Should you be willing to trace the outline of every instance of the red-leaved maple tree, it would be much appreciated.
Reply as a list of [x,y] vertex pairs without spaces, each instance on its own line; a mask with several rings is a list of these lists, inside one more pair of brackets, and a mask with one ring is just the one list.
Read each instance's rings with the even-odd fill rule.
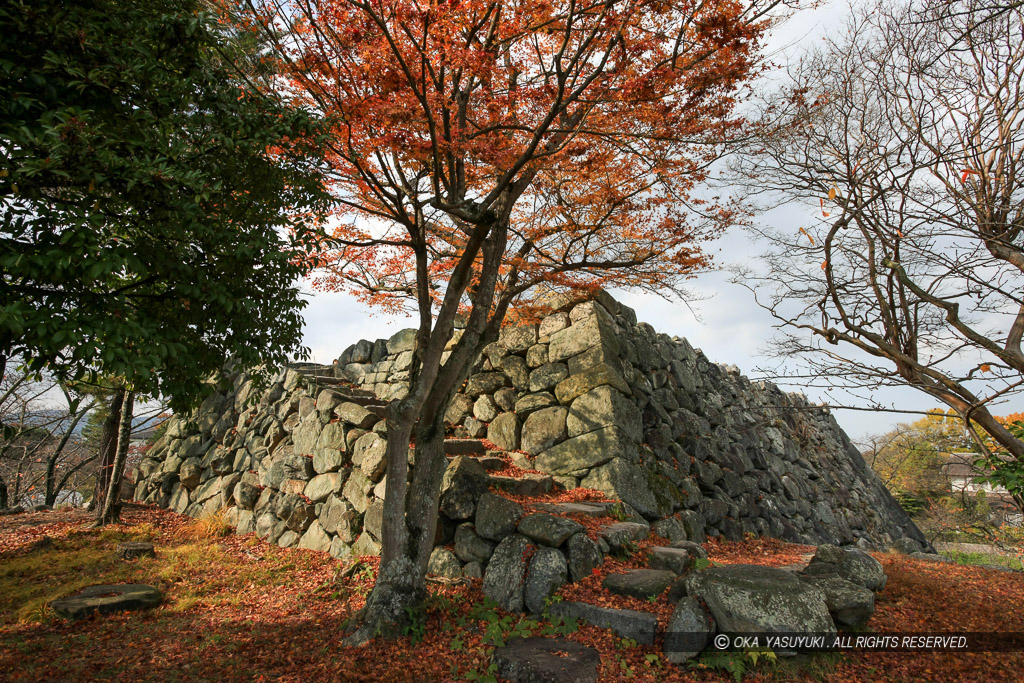
[[[291,88],[335,120],[329,178],[338,203],[333,240],[316,257],[325,274],[316,284],[327,289],[354,289],[366,302],[392,309],[408,306],[418,312],[418,327],[407,395],[388,404],[387,479],[380,572],[356,639],[394,630],[426,595],[425,572],[435,537],[440,486],[445,466],[443,413],[485,345],[495,340],[509,310],[537,313],[544,303],[533,292],[592,290],[606,285],[666,292],[709,262],[700,245],[736,220],[729,206],[698,191],[710,165],[741,124],[732,112],[743,84],[756,73],[759,41],[778,2],[615,0],[596,2],[566,0],[294,0],[245,0],[250,20],[275,46]],[[466,323],[460,337],[451,345],[458,316]],[[409,468],[408,443],[415,443],[415,465]]]

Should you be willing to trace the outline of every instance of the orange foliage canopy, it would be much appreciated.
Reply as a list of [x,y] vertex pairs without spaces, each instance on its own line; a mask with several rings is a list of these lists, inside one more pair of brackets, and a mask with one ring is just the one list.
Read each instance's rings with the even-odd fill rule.
[[313,257],[324,273],[315,283],[322,289],[351,289],[371,303],[395,309],[412,299],[420,311],[442,302],[450,279],[466,259],[470,297],[485,268],[482,244],[487,240],[497,251],[495,298],[528,306],[527,290],[544,281],[548,290],[585,290],[607,285],[663,290],[709,262],[699,244],[737,219],[731,207],[695,191],[739,122],[732,114],[738,86],[754,72],[753,58],[768,20],[741,2],[721,0],[698,3],[657,0],[610,0],[596,4],[547,0],[361,1],[354,0],[252,1],[247,3],[259,22],[291,33],[278,41],[292,87],[307,103],[335,117],[330,176],[338,203],[333,240]]

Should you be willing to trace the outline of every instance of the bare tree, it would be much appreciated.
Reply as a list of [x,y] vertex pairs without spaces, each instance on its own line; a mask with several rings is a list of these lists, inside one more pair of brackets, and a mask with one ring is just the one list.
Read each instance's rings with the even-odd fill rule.
[[[148,401],[125,420],[121,409],[122,393],[91,385],[71,384],[46,375],[40,377],[11,366],[0,384],[0,422],[3,432],[0,442],[0,510],[10,505],[54,504],[62,502],[77,502],[71,492],[83,493],[90,485],[103,492],[93,500],[98,503],[98,512],[102,512],[109,492],[123,423],[130,427],[129,437],[142,433],[165,419],[167,404],[163,401]],[[98,438],[89,439],[87,435],[89,422],[98,420]],[[123,465],[128,465],[135,454],[130,449],[122,455]],[[106,468],[101,465],[101,455],[109,458]]]
[[734,167],[736,177],[767,205],[808,203],[816,217],[780,230],[753,229],[767,242],[764,268],[744,270],[737,278],[779,322],[778,351],[805,363],[804,376],[825,385],[872,391],[883,386],[911,386],[941,401],[963,419],[979,449],[989,455],[978,426],[1019,461],[1024,461],[1024,444],[993,418],[992,407],[1019,393],[1024,383],[1024,277],[1024,84],[1024,9],[1018,4],[996,7],[986,0],[961,0],[939,3],[928,1],[904,4],[880,3],[854,10],[849,26],[791,68],[789,84],[766,104],[761,133]]
[[77,390],[65,382],[47,377],[37,378],[28,373],[13,371],[4,375],[0,389],[0,419],[5,429],[0,443],[0,509],[11,502],[16,503],[37,501],[52,506],[71,479],[95,460],[95,456],[87,453],[77,436],[78,427],[96,405],[95,399]]

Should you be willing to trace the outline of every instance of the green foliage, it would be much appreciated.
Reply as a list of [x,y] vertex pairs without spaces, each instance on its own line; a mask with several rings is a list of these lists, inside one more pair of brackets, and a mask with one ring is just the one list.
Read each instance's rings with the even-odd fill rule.
[[[988,474],[976,477],[973,482],[1004,488],[1018,501],[1024,501],[1024,462],[1014,459],[1004,459],[997,457],[980,457],[973,462],[975,467],[982,470],[988,470]],[[1015,421],[1005,426],[1016,439],[1024,441],[1024,421]]]
[[426,621],[427,611],[422,605],[416,608],[406,607],[405,609],[408,619],[402,630],[403,635],[410,636],[412,645],[414,646],[422,642],[426,632]]
[[912,516],[916,516],[923,512],[928,504],[928,499],[923,496],[910,494],[899,490],[895,490],[892,495],[903,510]]
[[949,453],[960,452],[972,446],[964,430],[962,420],[951,411],[947,413],[936,409],[928,415],[911,423],[897,425],[893,430],[883,435],[872,437],[873,445],[865,454],[872,467],[907,512],[913,514],[921,511],[929,497],[938,497],[949,494],[949,482],[942,469]]
[[712,566],[712,562],[706,558],[701,558],[699,557],[694,559],[693,568],[696,571],[701,571],[706,569]]
[[98,373],[122,377],[141,391],[173,396],[177,409],[191,402],[205,377],[222,367],[229,354],[245,366],[281,364],[300,337],[302,300],[296,282],[304,268],[299,262],[316,235],[311,216],[328,201],[319,177],[321,125],[315,116],[258,91],[235,67],[246,63],[247,77],[256,77],[246,43],[205,12],[209,5],[201,0],[91,0],[69,3],[59,0],[13,0],[0,6],[0,201],[4,205],[0,233],[0,356],[23,355],[35,371],[47,365],[66,378],[89,378]]
[[[537,636],[566,636],[578,630],[577,620],[573,618],[550,617],[546,611],[539,621],[524,616],[500,613],[498,604],[486,596],[483,601],[474,605],[469,611],[466,617],[459,617],[455,622],[455,627],[458,634],[449,641],[449,650],[454,651],[463,651],[466,647],[466,643],[461,634],[474,627],[477,622],[484,622],[483,626],[482,641],[485,647],[478,651],[481,660],[490,662],[487,666],[471,670],[463,674],[462,679],[476,681],[496,681],[496,665],[489,659],[494,647],[503,647],[509,640]],[[546,600],[546,606],[558,601],[557,597]],[[453,679],[457,677],[457,669],[453,668],[451,675]],[[454,607],[450,612],[455,613]]]
[[770,650],[749,650],[741,652],[727,651],[706,651],[698,658],[689,662],[689,666],[693,668],[705,668],[724,671],[732,675],[733,679],[739,682],[746,673],[761,661],[773,663],[777,661],[777,655]]
[[1001,566],[1015,570],[1024,570],[1024,564],[1020,559],[998,554],[978,552],[966,552],[954,550],[949,550],[942,553],[950,558],[958,564],[962,565]]
[[612,518],[620,522],[627,521],[628,518],[621,502],[620,502],[608,508],[608,515]]
[[640,551],[640,546],[636,541],[630,540],[626,540],[620,545],[615,554],[616,559],[627,560],[631,558]]

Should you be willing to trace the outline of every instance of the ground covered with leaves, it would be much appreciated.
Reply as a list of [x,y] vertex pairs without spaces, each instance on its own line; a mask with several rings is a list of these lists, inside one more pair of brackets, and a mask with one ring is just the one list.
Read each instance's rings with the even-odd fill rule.
[[[374,681],[491,680],[490,652],[511,638],[528,635],[561,635],[598,648],[602,658],[601,680],[785,680],[886,681],[951,680],[1020,680],[1024,653],[887,653],[829,654],[754,663],[751,656],[708,657],[691,667],[673,667],[660,653],[660,644],[645,647],[596,627],[503,613],[483,598],[478,580],[470,585],[436,584],[425,612],[415,618],[407,636],[356,649],[340,646],[340,635],[362,605],[374,581],[375,557],[349,564],[316,552],[272,547],[252,536],[220,535],[216,523],[194,521],[161,509],[132,505],[125,510],[123,524],[101,530],[89,530],[87,515],[74,511],[23,514],[0,518],[0,681],[146,680],[163,681],[333,680]],[[867,630],[879,633],[921,631],[1024,632],[1024,575],[927,561],[879,553],[889,578]],[[164,605],[151,611],[93,617],[69,623],[53,614],[49,602],[90,584],[120,582],[150,583],[165,592]],[[558,598],[653,612],[664,625],[673,610],[664,595],[654,602],[611,596],[599,587],[606,574],[646,565],[645,542],[630,556],[609,560],[592,578],[562,587]],[[734,543],[711,541],[706,546],[713,564],[756,563],[782,567],[804,562],[813,549],[766,538]],[[157,557],[130,561],[117,560],[115,546],[125,540],[150,540],[156,545]]]

